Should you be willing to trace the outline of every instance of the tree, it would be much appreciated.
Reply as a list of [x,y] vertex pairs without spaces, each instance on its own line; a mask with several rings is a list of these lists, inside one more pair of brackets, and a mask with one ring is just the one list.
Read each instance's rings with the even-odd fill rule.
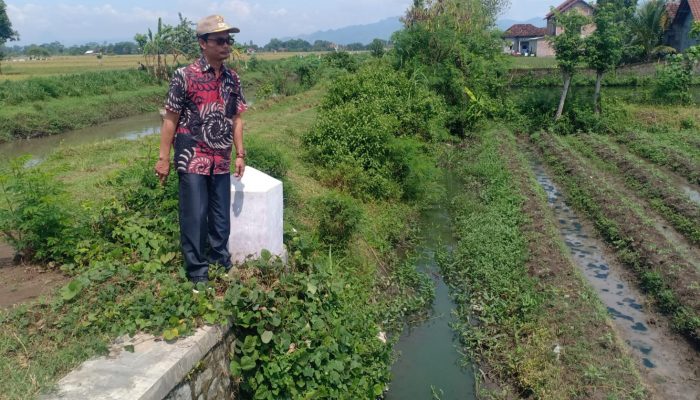
[[380,39],[376,38],[368,45],[368,49],[372,55],[373,56],[379,58],[381,58],[384,54],[384,50],[386,43],[386,42]]
[[556,115],[555,121],[561,118],[571,82],[576,68],[584,58],[585,45],[585,39],[581,36],[582,28],[590,21],[587,17],[576,11],[561,13],[552,8],[555,13],[555,19],[557,26],[562,27],[563,33],[552,38],[552,43],[555,50],[558,66],[562,73],[563,79],[563,89]]
[[590,68],[596,71],[596,80],[594,96],[594,107],[595,113],[599,115],[601,111],[600,97],[601,85],[604,74],[610,70],[616,68],[623,56],[623,41],[627,34],[625,28],[624,22],[629,12],[624,3],[620,2],[609,1],[598,3],[594,13],[594,21],[597,29],[586,40],[585,45],[586,61]]
[[638,8],[631,22],[630,44],[636,47],[642,59],[649,60],[655,48],[662,43],[664,33],[670,23],[667,12],[666,0],[649,0]]
[[500,11],[503,1],[465,0],[416,0],[403,18],[405,29],[395,33],[392,39],[395,66],[413,79],[425,81],[429,86],[443,97],[449,109],[447,125],[451,133],[458,136],[466,136],[482,118],[494,114],[497,110],[495,98],[503,95],[505,68],[502,52],[502,40],[494,28],[494,18]]
[[[0,0],[0,47],[3,47],[7,41],[14,41],[19,39],[19,35],[18,32],[12,29],[12,25],[6,12],[6,6],[4,0]],[[0,51],[0,63],[4,57],[4,53]],[[0,74],[2,74],[1,63],[0,65]]]

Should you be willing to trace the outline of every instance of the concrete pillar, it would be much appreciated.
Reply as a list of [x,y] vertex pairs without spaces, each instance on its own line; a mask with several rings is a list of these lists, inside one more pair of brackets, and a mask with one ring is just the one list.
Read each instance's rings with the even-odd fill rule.
[[262,172],[251,167],[246,166],[244,175],[240,180],[232,176],[231,195],[231,232],[229,240],[229,249],[233,265],[243,263],[248,256],[258,258],[263,249],[267,249],[274,255],[285,257],[283,242],[283,191],[282,182],[269,176]]

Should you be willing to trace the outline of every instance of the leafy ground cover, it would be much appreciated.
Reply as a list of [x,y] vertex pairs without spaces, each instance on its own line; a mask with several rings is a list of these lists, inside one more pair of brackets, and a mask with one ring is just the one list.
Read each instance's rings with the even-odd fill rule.
[[604,239],[616,249],[618,259],[632,270],[643,287],[661,310],[671,316],[674,328],[696,342],[700,336],[700,319],[698,315],[700,298],[698,269],[674,250],[675,246],[652,223],[637,199],[631,198],[600,171],[576,155],[561,139],[546,133],[534,135],[533,139],[557,178],[567,191],[574,206],[585,213],[594,223]]
[[[630,360],[614,337],[604,311],[565,252],[557,234],[543,195],[525,163],[524,157],[515,150],[514,136],[505,129],[492,128],[481,133],[446,157],[464,188],[453,201],[459,244],[452,255],[443,255],[441,266],[455,297],[461,322],[458,329],[462,339],[496,388],[484,388],[481,394],[487,398],[531,397],[542,398],[589,398],[594,395],[622,398],[643,398],[645,390]],[[557,356],[556,346],[564,351]]]

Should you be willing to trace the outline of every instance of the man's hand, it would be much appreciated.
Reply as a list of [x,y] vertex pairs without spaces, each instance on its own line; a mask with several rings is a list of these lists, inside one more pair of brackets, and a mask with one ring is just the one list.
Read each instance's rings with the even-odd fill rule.
[[245,162],[244,158],[240,157],[237,157],[235,161],[235,169],[234,176],[239,179],[243,176],[245,168]]
[[161,185],[165,185],[165,182],[169,174],[170,166],[168,159],[159,159],[155,166],[155,172],[158,177],[160,181]]

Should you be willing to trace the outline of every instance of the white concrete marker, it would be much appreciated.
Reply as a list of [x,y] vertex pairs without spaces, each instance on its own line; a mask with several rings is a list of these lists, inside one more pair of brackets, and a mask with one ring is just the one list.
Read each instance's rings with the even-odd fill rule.
[[243,177],[239,180],[232,175],[231,180],[231,232],[229,240],[229,250],[233,264],[243,263],[247,257],[258,258],[263,249],[269,250],[272,254],[285,258],[285,251],[283,245],[283,189],[282,182],[250,166],[246,166]]

